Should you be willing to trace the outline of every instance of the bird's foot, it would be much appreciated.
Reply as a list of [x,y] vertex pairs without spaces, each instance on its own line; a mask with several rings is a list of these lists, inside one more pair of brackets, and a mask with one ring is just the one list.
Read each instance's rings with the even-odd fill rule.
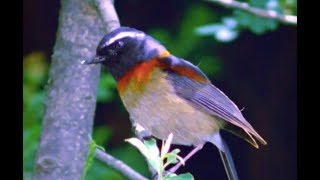
[[150,140],[152,138],[152,134],[147,130],[139,124],[138,123],[134,123],[133,126],[133,130],[137,136],[141,141],[146,140]]

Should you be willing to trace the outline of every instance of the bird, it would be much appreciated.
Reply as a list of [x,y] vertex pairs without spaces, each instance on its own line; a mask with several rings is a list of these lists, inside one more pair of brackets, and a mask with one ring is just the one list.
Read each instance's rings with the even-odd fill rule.
[[151,36],[137,29],[123,26],[112,31],[104,36],[99,43],[96,49],[96,53],[94,57],[80,62],[83,64],[95,64],[99,63],[103,64],[117,82],[117,90],[124,105],[129,114],[132,126],[141,131],[144,136],[152,136],[161,140],[165,140],[169,134],[173,134],[172,144],[188,146],[192,146],[195,148],[187,155],[186,159],[189,158],[198,151],[208,142],[214,144],[218,149],[229,180],[236,180],[238,177],[230,150],[220,134],[220,130],[225,130],[243,139],[255,147],[259,147],[257,141],[265,146],[267,143],[254,129],[244,117],[239,109],[224,93],[211,83],[209,79],[199,68],[188,61],[182,58],[177,57],[170,53],[161,43]]

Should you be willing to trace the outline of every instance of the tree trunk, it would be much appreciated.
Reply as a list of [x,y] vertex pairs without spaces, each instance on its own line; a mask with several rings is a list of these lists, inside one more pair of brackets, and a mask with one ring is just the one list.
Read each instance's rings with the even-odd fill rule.
[[96,94],[100,71],[100,65],[82,65],[80,62],[85,59],[92,58],[95,53],[95,49],[100,40],[106,32],[105,24],[101,21],[93,4],[87,4],[92,1],[76,0],[61,0],[61,7],[57,34],[52,59],[49,77],[45,113],[43,119],[41,139],[38,149],[34,173],[34,179],[73,179],[81,179],[88,151],[89,143],[89,137],[92,131],[93,119],[96,103]]

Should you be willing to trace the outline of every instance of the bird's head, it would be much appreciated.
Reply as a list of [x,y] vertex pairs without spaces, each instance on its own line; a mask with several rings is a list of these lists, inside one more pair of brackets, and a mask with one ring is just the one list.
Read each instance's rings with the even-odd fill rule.
[[84,64],[90,64],[101,63],[105,65],[111,72],[115,79],[117,79],[120,77],[130,69],[136,65],[140,63],[148,61],[155,57],[157,57],[160,52],[166,51],[166,49],[156,40],[143,32],[133,28],[125,27],[120,27],[109,33],[103,37],[99,44],[97,48],[95,57],[89,60],[81,62]]

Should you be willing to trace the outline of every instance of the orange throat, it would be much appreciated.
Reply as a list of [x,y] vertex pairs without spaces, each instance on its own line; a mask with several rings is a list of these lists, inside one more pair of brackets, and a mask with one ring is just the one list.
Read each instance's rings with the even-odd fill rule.
[[155,68],[160,67],[161,63],[155,58],[149,61],[145,62],[144,62],[135,66],[130,70],[121,78],[118,80],[117,85],[118,90],[121,96],[130,86],[130,90],[137,92],[141,92],[150,79],[151,74]]
[[174,72],[192,79],[199,82],[204,82],[208,81],[208,80],[191,69],[185,67],[179,66],[170,66],[165,63],[166,62],[161,61],[162,58],[170,57],[170,53],[168,51],[164,51],[159,53],[158,57],[153,58],[150,60],[139,64],[130,69],[127,73],[118,80],[117,85],[118,90],[120,95],[124,93],[129,89],[134,92],[137,93],[142,92],[146,84],[150,81],[152,73],[157,68],[162,70],[165,69],[169,69]]

